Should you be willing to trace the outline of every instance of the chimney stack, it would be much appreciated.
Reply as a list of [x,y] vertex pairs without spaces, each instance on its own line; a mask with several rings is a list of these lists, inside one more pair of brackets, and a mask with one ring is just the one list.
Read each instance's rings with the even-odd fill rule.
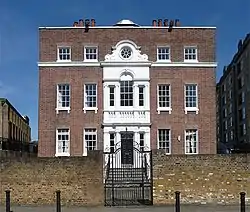
[[95,22],[96,24],[95,20],[96,19],[91,19],[91,27],[95,27]]
[[78,22],[75,21],[73,24],[74,27],[77,27],[78,26]]
[[79,26],[82,27],[84,26],[84,22],[83,19],[80,19],[79,22]]
[[155,20],[152,21],[152,26],[156,27],[157,25],[157,21]]
[[162,19],[158,19],[158,26],[161,27],[162,25]]
[[164,26],[168,26],[168,19],[164,19]]

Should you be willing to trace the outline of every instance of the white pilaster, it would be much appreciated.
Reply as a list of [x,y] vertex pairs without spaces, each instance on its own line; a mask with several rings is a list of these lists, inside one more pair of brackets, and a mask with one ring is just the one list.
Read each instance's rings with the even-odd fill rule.
[[107,84],[105,83],[104,83],[103,87],[104,93],[103,91],[103,96],[104,100],[103,98],[104,102],[102,103],[104,103],[103,107],[106,108],[110,107],[109,106],[109,88]]
[[115,107],[117,110],[120,106],[120,86],[118,82],[115,87]]
[[103,145],[104,151],[104,152],[108,152],[110,149],[110,136],[108,131],[105,131],[104,134],[104,141],[103,143],[104,147]]
[[133,95],[134,107],[135,109],[139,108],[139,88],[137,83],[135,83],[133,87],[134,91],[133,89],[134,93]]

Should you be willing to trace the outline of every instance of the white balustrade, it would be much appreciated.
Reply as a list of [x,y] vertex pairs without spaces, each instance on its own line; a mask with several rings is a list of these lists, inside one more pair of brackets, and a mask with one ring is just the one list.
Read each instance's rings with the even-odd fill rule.
[[105,111],[104,114],[104,123],[150,123],[150,112],[148,111]]

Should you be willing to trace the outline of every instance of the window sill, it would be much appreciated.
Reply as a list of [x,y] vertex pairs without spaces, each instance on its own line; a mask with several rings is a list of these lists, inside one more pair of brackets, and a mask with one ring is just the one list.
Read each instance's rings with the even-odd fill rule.
[[189,112],[195,112],[197,115],[199,113],[199,109],[195,107],[196,108],[185,108],[185,114],[187,114]]
[[65,63],[69,63],[73,61],[70,60],[56,60],[56,62],[58,62],[61,63],[59,62]]
[[166,60],[158,60],[160,59],[156,60],[156,63],[171,63],[171,60],[170,59]]
[[94,62],[93,63],[99,62],[98,61],[98,59],[86,59],[82,61],[88,63]]
[[57,108],[55,109],[57,114],[59,114],[59,111],[68,111],[66,112],[70,113],[70,107],[67,107],[63,108]]
[[187,155],[197,155],[199,153],[184,153]]
[[157,111],[159,115],[161,112],[169,112],[170,115],[172,112],[172,108],[169,107],[165,108],[161,107],[163,108],[159,107],[158,106]]
[[56,152],[55,157],[69,157],[70,155],[70,153],[57,153]]
[[98,110],[98,108],[96,107],[86,107],[88,108],[83,108],[84,113],[86,113],[88,111],[95,111],[96,114]]
[[198,63],[200,61],[196,60],[184,60],[184,62],[189,63]]

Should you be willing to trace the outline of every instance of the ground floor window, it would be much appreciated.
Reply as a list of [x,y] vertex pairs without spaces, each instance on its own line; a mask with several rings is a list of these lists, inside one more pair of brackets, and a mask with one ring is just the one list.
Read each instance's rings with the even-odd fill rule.
[[92,129],[92,128],[90,129],[86,129],[84,130],[84,134],[85,144],[88,151],[95,150],[97,149],[97,133],[96,129]]
[[57,149],[57,154],[60,155],[66,154],[70,154],[69,150],[71,149],[69,149],[70,143],[70,133],[69,129],[65,128],[67,129],[63,128],[65,129],[57,129],[56,135]]
[[187,129],[185,132],[185,154],[197,154],[198,152],[198,133],[197,129]]
[[166,153],[170,154],[171,152],[171,144],[170,129],[159,129],[158,132],[158,149],[164,149]]

